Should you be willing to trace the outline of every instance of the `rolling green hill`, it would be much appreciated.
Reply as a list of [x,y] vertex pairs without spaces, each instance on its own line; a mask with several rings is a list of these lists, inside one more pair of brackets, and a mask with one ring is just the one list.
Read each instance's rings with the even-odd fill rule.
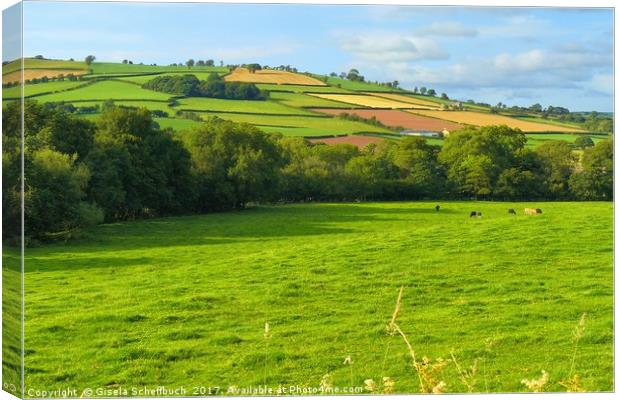
[[[113,100],[118,105],[134,107],[145,107],[150,110],[166,111],[169,117],[159,120],[162,125],[177,130],[196,125],[196,121],[183,119],[182,111],[199,112],[206,116],[213,115],[226,119],[251,123],[268,132],[280,132],[286,135],[309,137],[360,134],[388,134],[382,137],[388,140],[395,140],[398,127],[378,126],[362,121],[343,121],[337,117],[321,114],[322,119],[310,118],[320,116],[308,108],[354,109],[368,107],[307,95],[311,93],[336,94],[351,94],[394,93],[403,94],[437,104],[438,109],[452,105],[452,101],[430,96],[424,96],[388,86],[366,82],[356,82],[334,77],[313,76],[326,82],[328,86],[312,86],[292,84],[257,84],[258,88],[270,93],[270,99],[265,101],[227,100],[207,98],[183,98],[142,88],[143,84],[158,76],[192,74],[203,81],[212,73],[226,75],[229,71],[227,67],[183,66],[164,66],[99,62],[95,62],[88,66],[83,62],[26,58],[24,62],[26,70],[80,70],[89,72],[74,81],[62,79],[50,81],[26,81],[25,96],[41,102],[64,102],[78,107],[102,105],[106,100]],[[581,127],[577,124],[560,123],[530,115],[515,118],[547,124],[551,130],[555,127]],[[3,88],[3,102],[18,98],[21,94],[21,87],[14,86]],[[3,66],[3,74],[13,73],[19,70],[22,61],[17,60]],[[490,108],[466,103],[462,103],[466,110],[486,114],[490,113]],[[573,142],[578,135],[562,134],[551,137],[548,133],[544,140],[561,140]],[[96,120],[97,114],[88,113],[83,117]],[[542,137],[537,137],[530,145],[535,145],[543,141]],[[435,143],[442,144],[441,140],[433,139]]]

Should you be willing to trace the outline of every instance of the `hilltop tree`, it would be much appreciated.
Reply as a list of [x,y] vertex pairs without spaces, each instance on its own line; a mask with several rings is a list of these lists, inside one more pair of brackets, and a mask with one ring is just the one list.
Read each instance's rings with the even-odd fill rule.
[[97,58],[93,55],[87,55],[89,56],[85,57],[85,62],[87,65],[91,65],[95,60]]
[[205,66],[205,62],[203,60],[199,60],[196,62],[196,66]]
[[420,87],[419,91],[421,95],[426,95],[427,91],[427,88],[423,86],[421,87]]
[[445,93],[441,93],[441,99],[445,100],[449,100],[449,98],[447,94]]
[[209,59],[205,61],[205,66],[212,67],[214,66],[214,61],[213,59]]
[[427,91],[427,95],[430,96],[434,96],[436,95],[436,91],[434,89],[430,89]]
[[188,68],[190,68],[194,66],[195,65],[195,61],[192,59],[188,59],[190,60],[187,60],[185,64],[186,64]]

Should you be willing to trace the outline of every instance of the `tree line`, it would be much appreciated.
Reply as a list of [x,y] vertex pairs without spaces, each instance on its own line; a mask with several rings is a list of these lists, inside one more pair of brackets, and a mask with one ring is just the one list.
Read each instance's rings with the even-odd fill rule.
[[210,73],[206,80],[199,80],[195,75],[187,74],[181,76],[177,75],[170,75],[158,76],[146,82],[142,86],[143,88],[171,94],[198,97],[204,97],[239,100],[264,100],[269,97],[269,93],[259,89],[254,83],[232,82],[227,82],[218,73]]
[[[410,137],[360,149],[346,144],[332,146],[311,144],[302,138],[265,133],[253,126],[212,118],[193,129],[176,136],[172,130],[159,128],[146,109],[106,108],[96,123],[81,119],[59,109],[47,107],[34,101],[25,101],[25,234],[29,239],[44,240],[99,223],[150,217],[240,209],[254,203],[323,201],[449,199],[539,200],[611,200],[613,193],[613,144],[607,140],[585,149],[580,160],[567,142],[550,141],[532,150],[525,147],[526,137],[519,131],[503,126],[465,129],[451,133],[442,147],[428,144],[422,137]],[[5,237],[18,237],[20,224],[20,144],[21,110],[18,101],[5,106],[3,116],[3,228]]]

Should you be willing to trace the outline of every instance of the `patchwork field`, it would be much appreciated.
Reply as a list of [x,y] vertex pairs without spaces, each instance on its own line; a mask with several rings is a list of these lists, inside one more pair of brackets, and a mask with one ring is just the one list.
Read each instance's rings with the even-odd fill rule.
[[255,83],[280,84],[305,85],[325,86],[326,84],[321,81],[305,75],[293,73],[285,71],[271,70],[258,70],[251,74],[247,68],[237,68],[224,78],[227,81],[248,82]]
[[334,94],[312,93],[309,95],[325,99],[367,107],[377,108],[405,109],[414,107],[411,103],[407,103],[370,95],[352,94]]
[[314,115],[314,113],[300,108],[294,108],[272,101],[240,100],[231,100],[211,98],[184,98],[178,100],[178,104],[177,108],[182,110],[201,111],[228,112],[245,113],[270,114],[295,115]]
[[438,109],[439,103],[427,100],[423,100],[409,96],[404,95],[400,94],[386,93],[377,93],[367,92],[366,94],[372,95],[400,102],[409,103],[415,105],[416,108]]
[[258,88],[270,91],[279,92],[309,93],[353,93],[347,90],[332,86],[317,86],[299,85],[295,85],[261,84],[260,83],[256,85]]
[[[521,380],[539,378],[541,369],[550,372],[549,392],[566,390],[557,383],[569,376],[572,358],[584,389],[598,391],[613,391],[613,203],[544,203],[441,202],[441,212],[434,211],[435,202],[396,203],[310,204],[255,208],[247,211],[110,224],[93,228],[83,240],[32,247],[26,254],[26,387],[48,389],[60,385],[78,387],[175,386],[236,386],[293,384],[317,386],[326,373],[332,374],[334,386],[362,386],[365,379],[394,378],[396,393],[416,392],[419,385],[402,338],[385,334],[401,285],[405,288],[398,321],[419,357],[451,359],[451,351],[464,369],[477,362],[475,392],[524,392]],[[452,362],[442,372],[449,392],[468,392]],[[583,336],[575,352],[573,331],[583,313],[587,314]],[[523,207],[542,207],[544,214],[532,217],[523,216]],[[17,252],[5,251],[5,266],[18,257]],[[481,210],[483,218],[469,218],[470,210]],[[265,322],[270,323],[270,339],[263,338]],[[518,209],[518,216],[508,215],[507,208]],[[18,273],[5,269],[5,279]],[[354,364],[342,363],[349,356]]]
[[425,117],[416,115],[399,110],[377,110],[359,109],[353,110],[331,109],[314,109],[312,110],[331,115],[337,116],[344,112],[356,115],[363,118],[370,118],[374,117],[386,126],[395,127],[402,127],[407,129],[434,132],[441,132],[444,130],[452,131],[462,128],[462,125],[434,118]]
[[287,135],[296,136],[319,136],[364,133],[392,133],[388,129],[358,122],[326,117],[319,114],[315,117],[305,116],[289,116],[230,113],[198,113],[203,117],[215,116],[237,122],[243,122],[253,124],[259,127],[266,132],[279,132]]
[[297,93],[271,92],[270,99],[292,107],[301,107],[305,108],[318,107],[328,107],[345,108],[350,109],[356,107],[353,105],[332,100],[325,99],[307,94]]
[[506,125],[513,128],[518,128],[525,132],[584,132],[576,128],[571,128],[564,126],[556,126],[552,125],[526,121],[499,115],[480,113],[468,111],[441,111],[419,110],[408,110],[408,112],[430,117],[456,122],[462,124],[478,126],[499,125]]

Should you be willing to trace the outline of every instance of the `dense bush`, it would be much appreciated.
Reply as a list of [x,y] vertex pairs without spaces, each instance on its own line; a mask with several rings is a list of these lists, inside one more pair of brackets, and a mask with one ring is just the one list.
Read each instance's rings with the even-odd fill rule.
[[143,84],[143,88],[172,94],[196,97],[206,97],[226,99],[245,100],[265,100],[268,96],[268,92],[259,90],[257,86],[251,83],[227,82],[217,73],[211,73],[205,81],[200,81],[195,75],[187,74],[181,76],[177,75],[159,76]]
[[[25,212],[26,236],[44,239],[98,223],[136,218],[242,208],[255,202],[305,201],[452,199],[543,200],[561,199],[608,200],[613,199],[613,145],[610,139],[586,148],[580,160],[567,142],[550,141],[532,150],[525,147],[526,139],[522,132],[504,126],[465,129],[451,133],[442,147],[431,145],[422,137],[409,137],[360,149],[351,145],[314,145],[301,138],[265,134],[254,126],[212,118],[177,137],[169,130],[160,130],[147,109],[126,109],[108,104],[96,124],[75,117],[61,108],[42,106],[32,101],[25,101]],[[18,102],[5,105],[3,116],[3,228],[6,237],[18,237],[21,224],[20,135],[22,114]]]

